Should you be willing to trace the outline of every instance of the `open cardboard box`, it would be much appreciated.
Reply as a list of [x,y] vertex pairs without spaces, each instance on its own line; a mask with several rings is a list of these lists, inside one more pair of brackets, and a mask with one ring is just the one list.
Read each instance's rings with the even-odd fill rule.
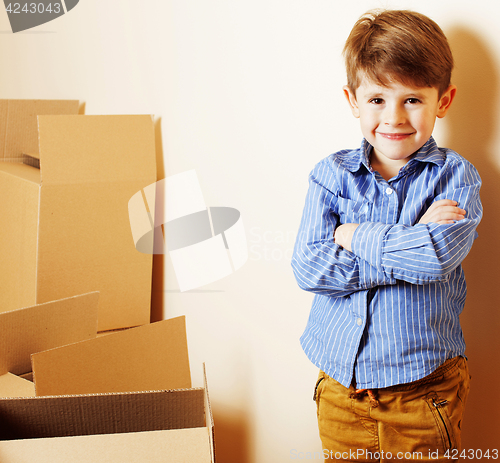
[[140,190],[156,181],[156,161],[153,117],[146,115],[85,116],[73,114],[36,116],[37,112],[41,114],[77,111],[79,102],[0,100],[0,166],[0,215],[2,219],[0,230],[0,277],[2,284],[0,295],[0,311],[8,311],[95,291],[100,291],[98,322],[98,330],[103,331],[149,324],[152,275],[152,253],[136,251],[129,222],[128,201]]
[[[90,322],[85,329],[68,324],[76,313],[85,313],[89,322],[96,307],[96,292],[73,298],[0,314],[0,325],[9,336],[2,346],[14,345],[15,356],[2,349],[0,364],[5,374],[0,377],[0,460],[8,463],[41,462],[59,463],[132,462],[158,461],[172,463],[213,463],[215,459],[212,418],[206,384],[201,388],[192,388],[191,384],[184,316],[93,338],[95,327]],[[35,385],[11,372],[25,372],[31,355]],[[73,342],[61,347],[54,347],[55,339],[61,340],[66,335],[65,341],[72,338]],[[25,334],[35,337],[29,342],[19,342]],[[32,346],[46,350],[36,353]],[[64,323],[70,332],[62,329]],[[53,331],[47,337],[45,330]],[[65,319],[58,322],[58,315]],[[56,320],[56,327],[50,320]]]

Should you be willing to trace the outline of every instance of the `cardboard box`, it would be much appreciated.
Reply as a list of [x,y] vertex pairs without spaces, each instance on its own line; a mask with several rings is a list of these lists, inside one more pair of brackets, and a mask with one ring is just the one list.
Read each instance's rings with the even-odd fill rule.
[[[94,291],[100,291],[98,322],[99,331],[149,324],[152,274],[152,254],[138,252],[135,248],[130,228],[128,209],[129,199],[138,191],[156,181],[156,162],[153,119],[149,116],[113,116],[47,115],[38,117],[38,153],[33,153],[28,144],[22,144],[23,149],[35,156],[23,156],[32,160],[39,156],[40,168],[20,162],[0,162],[0,215],[2,219],[0,230],[0,277],[2,284],[0,295],[0,311],[16,309]],[[13,123],[3,127],[5,143],[12,138],[10,131]],[[25,116],[20,108],[16,117],[12,116],[7,120],[21,121]],[[6,152],[10,159],[20,153],[16,150]]]
[[[0,314],[0,375],[10,374],[20,376],[32,372],[30,354],[77,342],[96,338],[97,326],[96,322],[99,293],[93,292],[32,307],[6,312]],[[4,392],[0,386],[0,395]]]
[[[184,316],[54,348],[31,355],[38,396],[21,396],[20,392],[25,392],[28,381],[9,373],[0,377],[0,434],[0,461],[9,463],[40,462],[60,463],[131,462],[159,461],[170,463],[213,463],[215,459],[212,418],[206,383],[200,388],[191,388]],[[37,336],[32,314],[38,307],[15,311],[29,323],[20,326]],[[17,348],[16,361],[25,365],[29,354],[29,347]],[[81,392],[75,395],[52,395],[59,391],[70,392],[76,389]],[[11,360],[9,369],[24,370]],[[9,314],[0,314],[0,325]],[[108,392],[110,387],[121,392]],[[2,386],[2,377],[7,387]]]
[[74,115],[78,114],[79,104],[78,100],[10,100],[0,99],[0,160],[7,162],[22,162],[24,153],[36,158],[39,158],[38,131],[37,115]]
[[37,396],[67,395],[171,389],[187,389],[191,387],[191,381],[184,316],[166,320],[135,328],[33,354],[31,358],[33,375]]

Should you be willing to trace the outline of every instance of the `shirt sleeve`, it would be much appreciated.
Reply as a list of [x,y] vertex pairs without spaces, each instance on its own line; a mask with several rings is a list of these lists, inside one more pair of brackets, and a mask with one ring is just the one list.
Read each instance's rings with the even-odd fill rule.
[[438,184],[436,194],[432,202],[442,199],[457,200],[458,206],[466,210],[466,218],[451,224],[440,225],[435,223],[409,225],[366,222],[359,225],[354,233],[351,246],[354,254],[369,263],[389,278],[393,278],[415,284],[423,284],[448,280],[452,272],[459,266],[470,250],[474,240],[477,236],[476,229],[482,217],[482,207],[479,195],[481,180],[475,168],[466,161],[450,164]]
[[377,269],[365,260],[335,244],[333,238],[334,231],[339,221],[338,215],[334,213],[337,196],[334,192],[335,179],[331,168],[324,162],[319,164],[312,172],[309,179],[309,186],[302,218],[292,258],[292,267],[298,284],[302,289],[334,297],[349,295],[356,291],[363,290],[382,285],[395,284],[396,280],[388,274]]

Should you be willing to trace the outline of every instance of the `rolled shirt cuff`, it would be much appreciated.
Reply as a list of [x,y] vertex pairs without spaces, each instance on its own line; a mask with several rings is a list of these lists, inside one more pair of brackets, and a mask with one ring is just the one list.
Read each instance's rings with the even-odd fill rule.
[[378,270],[383,272],[382,263],[382,256],[384,240],[385,236],[392,226],[393,225],[373,222],[362,222],[356,229],[353,235],[351,245],[352,252],[357,256],[367,262]]

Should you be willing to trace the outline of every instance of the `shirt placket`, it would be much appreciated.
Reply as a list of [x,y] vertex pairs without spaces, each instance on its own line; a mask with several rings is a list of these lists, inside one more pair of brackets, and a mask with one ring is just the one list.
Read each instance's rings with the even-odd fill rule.
[[[372,220],[388,223],[397,223],[399,216],[399,201],[397,188],[398,184],[399,176],[393,179],[389,182],[384,179],[376,172],[375,182],[379,191],[378,198],[380,203],[374,205],[374,215]],[[361,291],[351,295],[352,309],[352,321],[355,333],[355,338],[358,344],[358,349],[366,324],[367,316],[369,308],[368,295],[368,291]],[[363,377],[364,368],[358,369],[360,377],[356,378],[362,383],[368,382],[373,378],[367,378]],[[380,216],[376,211],[385,211],[384,217]],[[354,367],[355,359],[354,358],[353,365]]]
[[396,189],[397,185],[397,181],[396,179],[390,183],[385,181],[385,185],[380,185],[384,196],[384,200],[388,205],[387,209],[386,223],[390,223],[394,224],[398,222],[399,216],[399,204],[398,193]]

